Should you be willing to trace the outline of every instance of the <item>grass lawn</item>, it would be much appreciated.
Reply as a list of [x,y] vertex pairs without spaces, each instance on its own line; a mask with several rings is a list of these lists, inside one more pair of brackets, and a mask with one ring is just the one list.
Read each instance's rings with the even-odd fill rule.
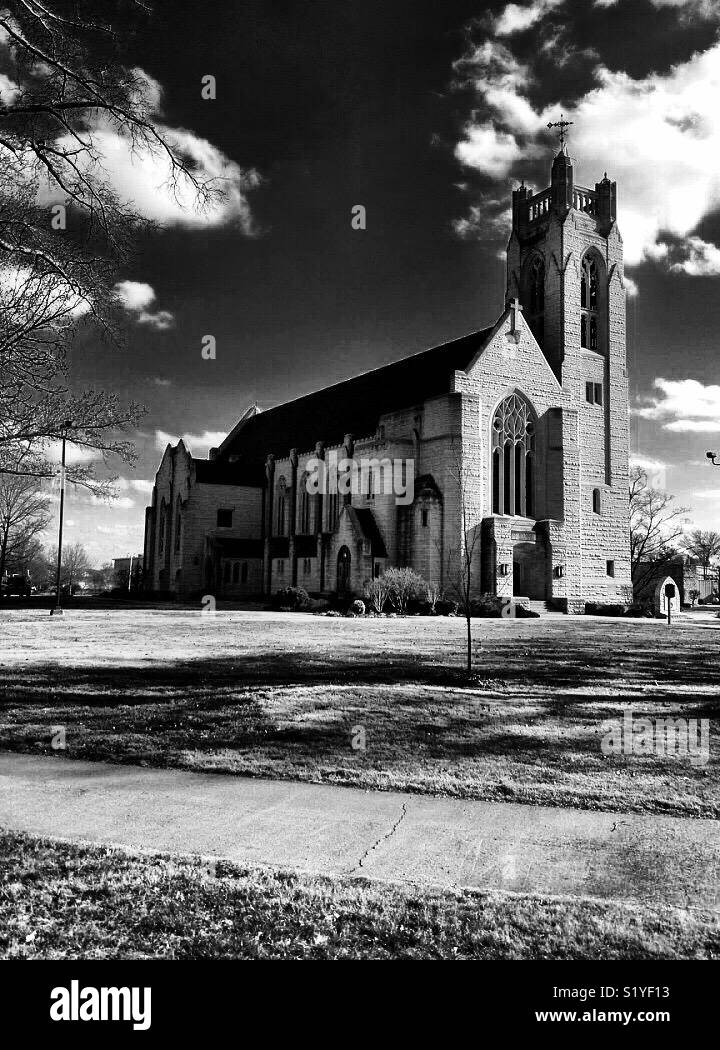
[[106,848],[85,848],[14,834],[0,834],[0,957],[7,959],[267,958],[280,959],[402,958],[433,959],[509,959],[720,958],[720,919],[697,910],[479,892],[438,893],[356,879],[335,880],[272,870],[239,868],[225,863],[156,855],[139,855]]
[[[562,617],[533,620],[475,620],[477,676],[469,682],[462,672],[464,622],[456,619],[425,618],[350,620],[287,614],[220,612],[214,616],[180,609],[71,611],[62,619],[20,609],[0,613],[0,749],[165,766],[249,776],[279,777],[475,798],[710,817],[719,817],[720,621],[687,615],[669,628],[664,622]],[[711,762],[694,768],[686,759],[634,755],[605,757],[599,748],[604,720],[621,717],[628,704],[636,715],[701,717],[710,719]],[[63,728],[66,750],[53,751],[58,726]],[[365,750],[352,747],[361,738],[357,727],[364,727]]]

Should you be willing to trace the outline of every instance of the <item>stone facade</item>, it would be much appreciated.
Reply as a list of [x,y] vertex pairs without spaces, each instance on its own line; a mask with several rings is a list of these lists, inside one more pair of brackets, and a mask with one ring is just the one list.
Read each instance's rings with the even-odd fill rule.
[[[583,611],[586,601],[621,602],[631,594],[628,491],[628,391],[625,348],[625,300],[622,242],[616,221],[616,188],[606,177],[591,190],[575,186],[571,160],[563,150],[554,158],[550,188],[535,194],[523,186],[513,193],[513,226],[508,245],[506,308],[492,327],[266,412],[248,411],[207,462],[193,459],[181,442],[165,451],[146,518],[145,564],[147,589],[189,595],[205,591],[224,598],[269,594],[283,586],[302,586],[311,593],[362,592],[365,581],[392,566],[411,566],[449,595],[461,586],[464,545],[472,551],[472,592],[541,600],[567,611]],[[319,463],[373,461],[375,482],[348,493],[311,492],[308,481]],[[405,504],[379,483],[385,462],[401,462],[412,475],[414,498]]]

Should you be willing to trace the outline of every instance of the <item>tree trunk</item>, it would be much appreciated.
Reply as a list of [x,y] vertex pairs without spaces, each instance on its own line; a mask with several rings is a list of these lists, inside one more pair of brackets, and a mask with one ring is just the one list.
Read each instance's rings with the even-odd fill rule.
[[469,674],[472,670],[472,644],[471,621],[470,613],[468,608],[466,620],[467,632],[467,670]]
[[6,555],[9,532],[9,528],[5,527],[2,536],[2,544],[0,548],[0,581],[4,573],[6,561]]

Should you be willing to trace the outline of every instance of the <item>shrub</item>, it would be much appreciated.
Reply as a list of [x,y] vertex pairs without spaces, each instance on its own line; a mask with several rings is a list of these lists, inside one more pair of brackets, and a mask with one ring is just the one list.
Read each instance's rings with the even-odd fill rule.
[[390,589],[384,578],[379,578],[366,581],[365,588],[365,597],[370,608],[375,612],[379,614],[383,612],[385,606],[390,596]]
[[310,599],[306,590],[301,587],[286,587],[278,590],[272,597],[272,607],[278,609],[286,609],[294,611],[310,608]]
[[410,568],[392,568],[385,571],[383,578],[388,588],[390,602],[397,613],[404,614],[411,599],[423,600],[427,592],[427,584],[423,577]]
[[364,616],[366,611],[366,607],[364,601],[357,599],[352,602],[349,610],[352,615],[359,616]]
[[436,585],[432,584],[428,584],[426,590],[426,601],[430,614],[435,614],[438,601],[442,598],[442,590]]
[[613,616],[625,616],[628,612],[628,606],[620,603],[604,603],[588,602],[585,607],[585,614],[590,615]]
[[435,604],[435,611],[438,615],[447,616],[453,616],[457,615],[458,609],[458,602],[446,599],[438,599]]
[[501,618],[503,608],[507,600],[492,594],[486,593],[471,601],[470,608],[471,617],[494,618]]

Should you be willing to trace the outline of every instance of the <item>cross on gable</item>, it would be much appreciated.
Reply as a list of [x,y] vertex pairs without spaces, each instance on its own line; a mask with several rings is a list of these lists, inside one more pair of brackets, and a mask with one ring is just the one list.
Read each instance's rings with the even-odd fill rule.
[[511,310],[511,333],[514,334],[518,328],[518,315],[523,309],[518,298],[517,297],[510,301],[509,305]]

